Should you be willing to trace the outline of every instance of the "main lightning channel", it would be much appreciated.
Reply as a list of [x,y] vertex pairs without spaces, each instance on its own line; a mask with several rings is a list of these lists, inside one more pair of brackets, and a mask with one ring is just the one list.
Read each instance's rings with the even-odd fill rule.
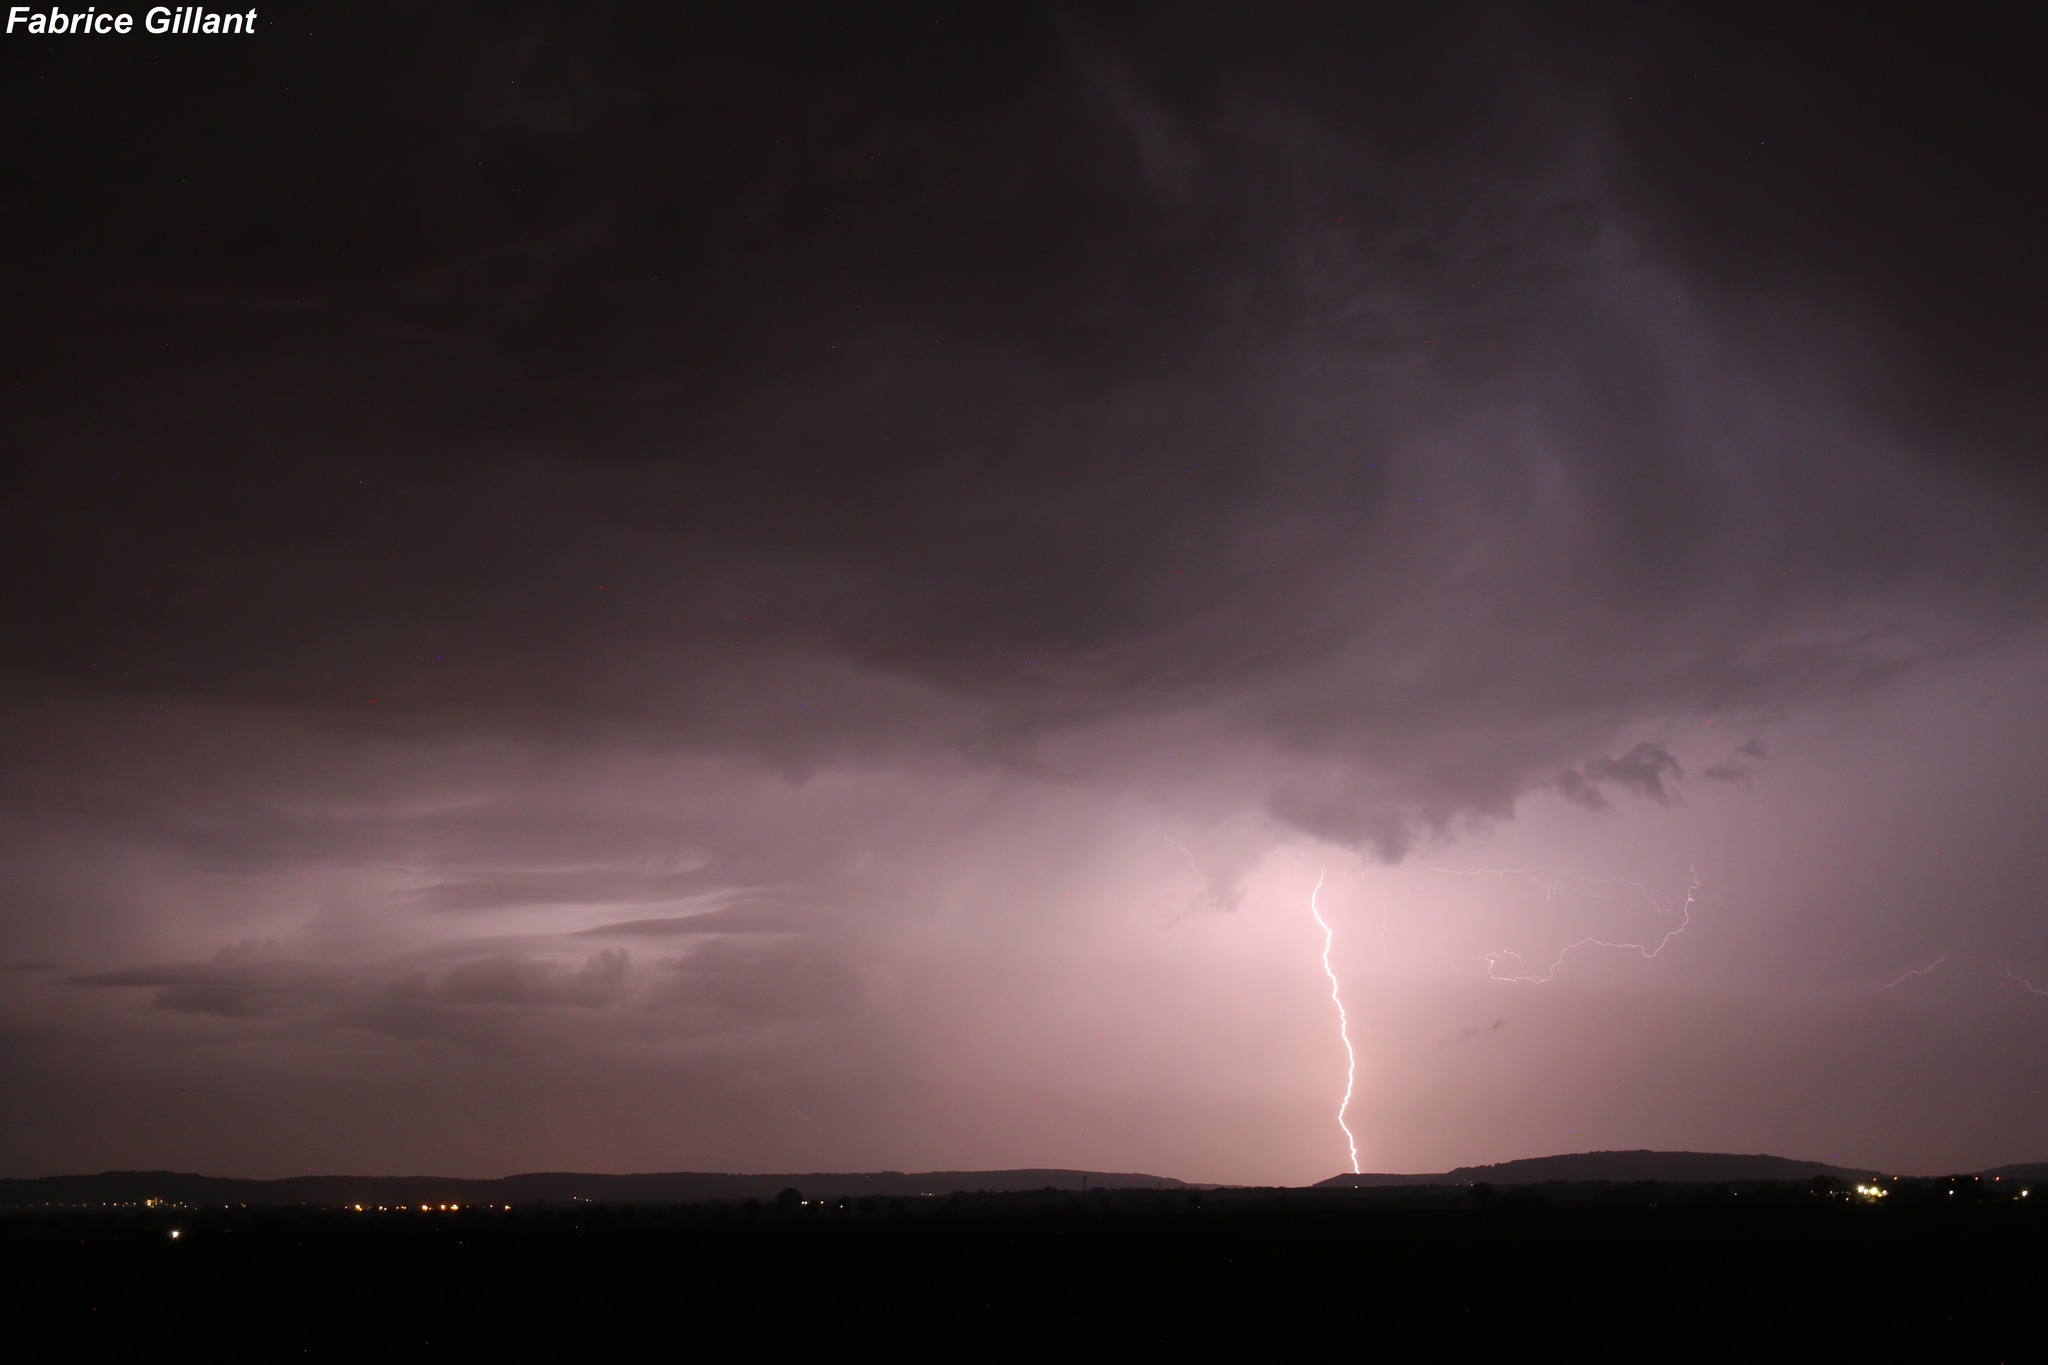
[[1337,1122],[1347,1141],[1352,1173],[1357,1174],[1361,1171],[1355,1138],[1345,1119],[1353,1096],[1355,1083],[1356,1056],[1348,1030],[1348,1017],[1341,999],[1338,980],[1330,961],[1334,935],[1331,926],[1319,912],[1319,895],[1324,883],[1326,873],[1319,870],[1319,877],[1311,896],[1311,914],[1326,936],[1321,957],[1323,969],[1330,984],[1331,998],[1339,1016],[1340,1036],[1347,1052],[1347,1076],[1344,1094],[1337,1113]]

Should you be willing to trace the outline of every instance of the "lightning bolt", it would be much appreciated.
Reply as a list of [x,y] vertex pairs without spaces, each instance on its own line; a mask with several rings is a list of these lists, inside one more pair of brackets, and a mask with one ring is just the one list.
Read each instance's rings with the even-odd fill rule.
[[2005,968],[2007,976],[2021,985],[2030,993],[2038,995],[2048,995],[2048,989],[2037,987],[2027,979],[2015,973],[2008,963]]
[[1886,985],[1886,989],[1890,989],[1913,977],[1929,974],[1945,961],[1945,953],[1924,967],[1907,970]]
[[1344,1094],[1337,1113],[1337,1122],[1346,1139],[1350,1157],[1352,1174],[1361,1173],[1355,1138],[1346,1121],[1346,1114],[1354,1093],[1356,1061],[1355,1052],[1348,1031],[1348,1017],[1341,999],[1338,980],[1330,961],[1330,954],[1333,944],[1333,930],[1319,910],[1319,894],[1324,885],[1325,873],[1319,870],[1319,877],[1311,896],[1311,914],[1326,936],[1321,956],[1323,969],[1329,981],[1331,998],[1338,1014],[1341,1038],[1347,1052],[1347,1076]]
[[[1654,946],[1645,943],[1617,942],[1588,936],[1561,948],[1547,970],[1539,974],[1531,971],[1522,955],[1511,950],[1500,950],[1483,955],[1489,979],[1512,983],[1546,984],[1552,980],[1568,955],[1584,946],[1638,951],[1646,959],[1655,958],[1672,939],[1683,933],[1690,923],[1690,911],[1701,885],[1696,870],[1688,869],[1692,880],[1678,909],[1679,923],[1660,937]],[[1620,878],[1589,878],[1550,869],[1452,869],[1433,867],[1429,870],[1449,875],[1522,877],[1544,888],[1546,900],[1552,900],[1567,882],[1578,882],[1593,886],[1617,885],[1629,887],[1638,892],[1659,916],[1668,913],[1643,884]],[[1501,968],[1512,959],[1513,967],[1504,975]]]
[[1162,835],[1166,842],[1182,854],[1198,884],[1197,892],[1169,922],[1169,926],[1176,926],[1194,914],[1197,909],[1213,898],[1209,890],[1209,879],[1199,866],[1188,846],[1177,839]]

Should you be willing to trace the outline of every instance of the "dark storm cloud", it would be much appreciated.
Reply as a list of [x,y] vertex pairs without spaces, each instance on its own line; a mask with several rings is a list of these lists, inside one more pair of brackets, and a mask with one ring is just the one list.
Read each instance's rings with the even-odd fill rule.
[[[1690,194],[1637,174],[1646,141],[1712,123],[1627,109],[1670,36],[1646,21],[1590,93],[1567,93],[1577,39],[1480,8],[1438,24],[1317,12],[1315,27],[1209,10],[1172,23],[1018,10],[993,23],[816,16],[810,28],[596,10],[567,28],[542,13],[418,26],[390,49],[300,52],[270,121],[215,130],[200,191],[176,121],[65,158],[16,160],[38,207],[12,224],[15,297],[16,421],[34,450],[10,502],[18,674],[31,685],[231,698],[378,734],[478,725],[529,734],[618,727],[793,768],[927,747],[1030,770],[1048,729],[1096,717],[1211,707],[1222,721],[1392,777],[1385,788],[1337,775],[1273,800],[1307,827],[1388,851],[1459,809],[1496,810],[1565,761],[1580,778],[1665,800],[1663,779],[1595,771],[1614,721],[1742,705],[1889,674],[1938,641],[1871,634],[1857,602],[1963,589],[1992,569],[1952,540],[1999,527],[1985,510],[1920,500],[1914,463],[1830,404],[1821,372],[1775,394],[1747,353],[1675,304],[1708,246],[1664,277],[1631,236]],[[420,889],[422,905],[488,904],[560,892],[481,879]],[[182,109],[202,71],[125,71]],[[31,146],[71,110],[42,94],[17,108]],[[455,72],[446,87],[383,78],[413,59]],[[339,129],[312,122],[343,94],[359,113]],[[224,824],[245,847],[264,838],[245,812]]]
[[456,965],[436,974],[415,971],[394,984],[389,992],[391,998],[407,1001],[433,1001],[450,1004],[565,1005],[596,1006],[616,1002],[625,990],[631,968],[631,954],[623,950],[607,950],[590,956],[573,970],[553,961],[501,954]]
[[1618,150],[1617,189],[1652,242],[1677,254],[1687,271],[1747,303],[1791,296],[1837,310],[1878,341],[1859,398],[1908,433],[1924,458],[2022,482],[2037,511],[2043,489],[2038,437],[2048,413],[2036,376],[2048,354],[2048,268],[2035,244],[2048,213],[2048,186],[2020,169],[2048,157],[2048,127],[2032,115],[2026,91],[2046,47],[2037,15],[1993,7],[1955,14],[1928,6],[1668,6],[1642,26],[1634,61],[1612,73],[1610,116]]
[[1601,784],[1612,784],[1637,797],[1667,805],[1679,799],[1675,787],[1666,784],[1684,780],[1684,770],[1672,753],[1657,745],[1643,741],[1620,755],[1598,757],[1562,772],[1552,781],[1555,789],[1568,800],[1591,809],[1606,809],[1610,804]]
[[[1918,501],[1913,465],[1839,415],[1774,413],[1745,353],[1690,318],[1637,247],[1598,156],[1601,117],[1618,118],[1624,157],[1638,126],[1531,58],[1513,13],[1478,9],[1445,26],[1321,17],[1324,38],[1220,10],[1165,28],[1020,11],[993,25],[824,19],[816,32],[600,11],[566,31],[543,15],[412,34],[391,51],[298,56],[307,91],[275,91],[277,127],[223,129],[209,144],[205,194],[184,187],[174,125],[65,160],[21,163],[41,207],[14,223],[15,253],[48,273],[16,277],[17,420],[37,450],[10,502],[19,672],[38,686],[234,698],[377,734],[483,725],[525,735],[616,727],[790,767],[930,748],[1029,770],[1053,728],[1097,717],[1202,708],[1282,744],[1332,752],[1344,770],[1271,798],[1303,827],[1389,852],[1458,810],[1498,810],[1559,764],[1661,800],[1664,786],[1578,767],[1621,719],[1748,705],[1893,672],[1934,641],[1871,635],[1842,600],[1961,588],[1985,569],[1951,539],[1985,512]],[[422,905],[490,904],[561,892],[496,879],[421,888]],[[461,32],[450,89],[379,77]],[[345,91],[361,112],[343,129],[304,123]],[[89,282],[95,304],[59,309],[49,281]],[[244,811],[217,826],[254,848],[266,822]],[[147,72],[175,108],[196,71]],[[18,112],[32,126],[64,110],[42,96]]]
[[150,1008],[179,1013],[242,1019],[302,1011],[310,1000],[331,995],[335,973],[315,964],[284,959],[275,944],[254,939],[223,947],[207,962],[132,967],[105,972],[83,974],[61,979],[63,985],[98,988],[150,988]]
[[1763,760],[1770,757],[1759,736],[1753,737],[1730,753],[1728,757],[1701,770],[1701,776],[1714,781],[1747,784],[1753,772],[1751,764],[1743,760]]
[[235,1021],[268,1021],[282,1036],[335,1027],[361,1028],[398,1037],[456,1038],[491,1047],[539,1047],[550,1041],[533,1028],[561,1018],[559,1010],[623,1010],[656,1018],[648,1027],[663,1037],[679,1036],[678,1011],[696,1020],[680,1024],[681,1037],[740,1021],[815,1017],[849,1012],[871,997],[869,980],[841,949],[824,942],[796,940],[755,948],[713,937],[684,955],[660,959],[651,970],[639,968],[626,948],[569,956],[475,943],[442,944],[425,964],[415,958],[320,964],[280,957],[275,945],[247,942],[226,947],[206,961],[132,967],[61,978],[62,986],[95,990],[145,990],[149,1009]]

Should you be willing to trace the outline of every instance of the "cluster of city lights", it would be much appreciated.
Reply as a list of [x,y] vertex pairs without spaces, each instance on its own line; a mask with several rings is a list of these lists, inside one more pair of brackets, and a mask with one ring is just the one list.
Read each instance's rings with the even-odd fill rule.
[[[138,1200],[88,1201],[42,1201],[31,1204],[9,1205],[9,1208],[66,1209],[194,1209],[202,1206],[158,1198]],[[223,1204],[222,1209],[234,1207]]]

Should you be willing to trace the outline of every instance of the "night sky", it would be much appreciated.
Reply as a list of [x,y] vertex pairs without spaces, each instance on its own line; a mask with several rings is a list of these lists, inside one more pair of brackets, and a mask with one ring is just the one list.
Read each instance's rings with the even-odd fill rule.
[[223,1174],[1078,1167],[1290,1184],[1345,1171],[1345,1055],[1310,899],[1315,883],[1358,1062],[1349,1119],[1364,1170],[1410,1171],[1601,1147],[1755,1151],[1921,1173],[2048,1158],[2048,139],[2040,20],[2017,7],[701,5],[263,7],[253,36],[0,37],[0,1111],[0,1175],[163,1167]]

